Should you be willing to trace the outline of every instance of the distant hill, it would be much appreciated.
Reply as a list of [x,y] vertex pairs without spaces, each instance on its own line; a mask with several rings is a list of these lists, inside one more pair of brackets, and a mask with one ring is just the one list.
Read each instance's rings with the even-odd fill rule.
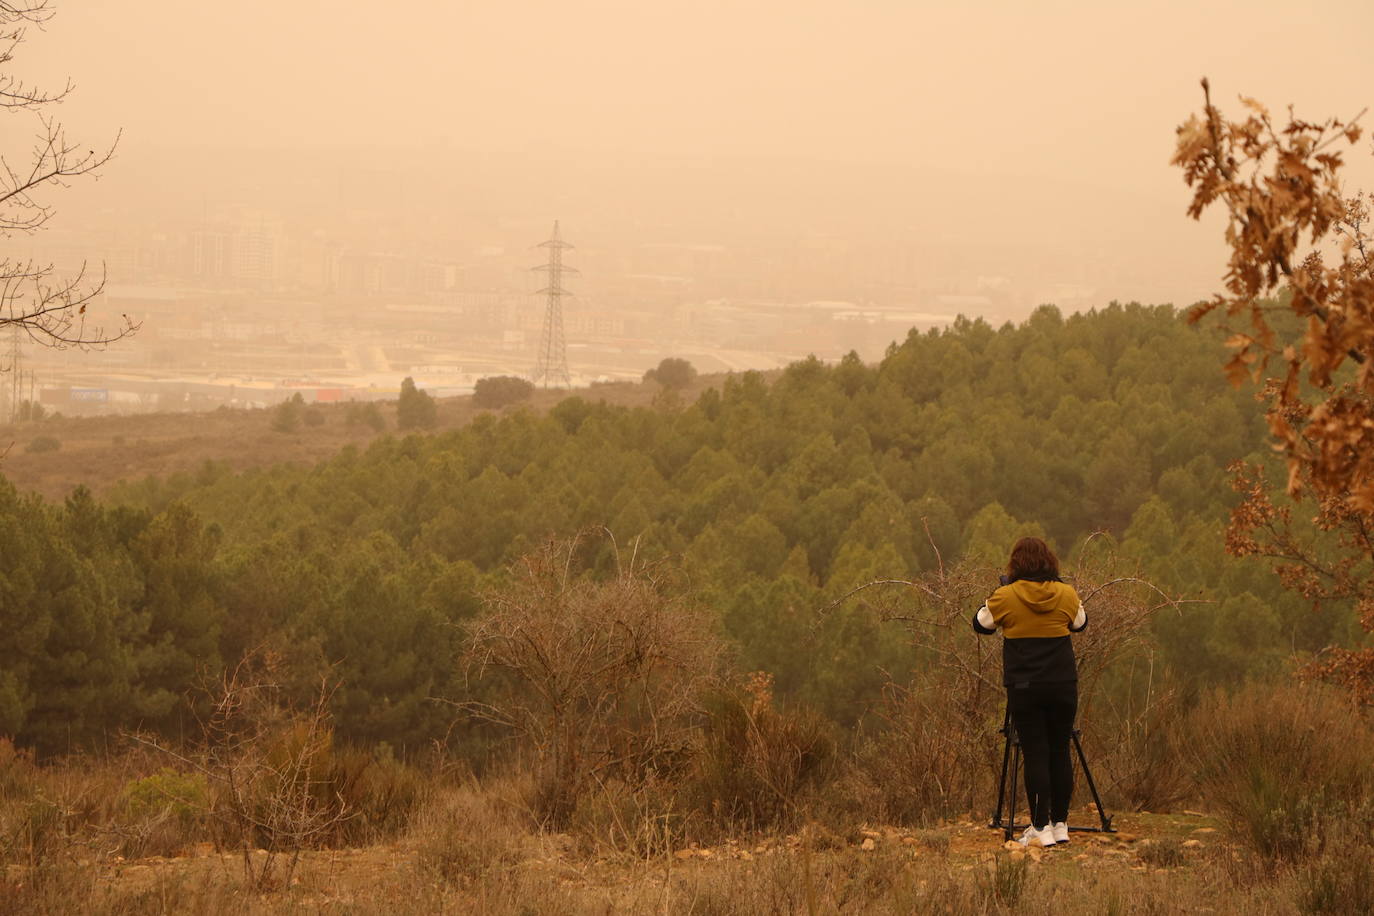
[[[163,477],[200,468],[206,461],[225,462],[236,471],[278,464],[312,464],[330,457],[346,445],[363,446],[379,436],[397,434],[395,402],[379,402],[387,427],[378,433],[362,423],[347,423],[349,403],[316,405],[326,420],[319,426],[303,426],[289,434],[272,430],[272,409],[223,409],[202,413],[157,413],[101,417],[56,417],[33,423],[0,425],[0,450],[8,449],[0,463],[0,472],[19,489],[59,500],[82,484],[98,496],[120,481],[152,476]],[[650,406],[661,391],[656,384],[618,382],[572,391],[538,391],[522,406],[542,413],[570,395],[627,407]],[[474,407],[471,396],[439,399],[437,431],[463,427],[478,415],[501,412]],[[704,390],[721,385],[724,375],[698,377],[679,397],[688,404]],[[39,437],[49,437],[61,444],[56,450],[27,450]]]

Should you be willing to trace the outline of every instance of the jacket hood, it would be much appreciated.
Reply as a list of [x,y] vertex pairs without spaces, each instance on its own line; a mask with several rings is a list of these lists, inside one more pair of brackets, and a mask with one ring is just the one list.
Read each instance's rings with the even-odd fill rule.
[[1053,610],[1063,587],[1061,582],[1053,581],[1040,582],[1032,580],[1018,579],[1009,586],[1018,599],[1033,611],[1037,613],[1048,613]]

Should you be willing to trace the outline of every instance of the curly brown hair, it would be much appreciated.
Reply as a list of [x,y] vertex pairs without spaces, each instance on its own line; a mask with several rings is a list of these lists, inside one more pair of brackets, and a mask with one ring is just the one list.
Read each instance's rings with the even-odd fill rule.
[[1017,541],[1012,550],[1007,569],[1008,580],[1013,580],[1048,574],[1057,579],[1060,575],[1058,559],[1045,541],[1036,537],[1024,537]]

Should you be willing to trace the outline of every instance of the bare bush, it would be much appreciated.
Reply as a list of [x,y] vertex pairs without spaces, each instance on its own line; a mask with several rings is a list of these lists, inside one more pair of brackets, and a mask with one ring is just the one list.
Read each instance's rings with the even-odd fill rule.
[[812,710],[778,708],[773,701],[771,676],[757,671],[741,687],[719,690],[709,698],[710,717],[704,729],[702,746],[686,788],[687,803],[717,828],[743,827],[750,830],[795,825],[807,812],[810,796],[832,776],[837,758],[837,745],[831,724]]
[[[1000,639],[981,637],[971,629],[970,617],[996,585],[999,570],[963,563],[938,569],[917,580],[883,580],[862,585],[838,600],[857,598],[869,604],[879,619],[905,625],[919,653],[917,673],[910,684],[890,682],[876,714],[881,724],[875,735],[859,745],[857,777],[861,802],[896,822],[919,822],[976,809],[995,794],[994,780],[1003,740],[1000,730],[1005,708]],[[1080,720],[1094,773],[1108,773],[1107,787],[1130,799],[1143,794],[1136,786],[1155,779],[1172,786],[1176,780],[1158,768],[1173,765],[1166,755],[1141,758],[1139,737],[1150,736],[1169,697],[1149,679],[1132,679],[1123,691],[1115,666],[1151,657],[1150,626],[1157,612],[1182,605],[1139,576],[1134,565],[1117,556],[1106,540],[1088,542],[1079,552],[1069,580],[1083,599],[1091,621],[1086,631],[1074,636],[1079,678]],[[874,586],[902,586],[901,591]]]
[[203,744],[199,750],[185,755],[152,738],[133,736],[137,742],[151,746],[207,779],[216,791],[209,813],[217,820],[229,845],[240,853],[246,880],[263,890],[278,884],[278,867],[285,865],[280,881],[288,884],[303,849],[324,845],[337,835],[353,813],[330,775],[333,747],[329,708],[332,689],[324,682],[310,702],[302,706],[291,702],[282,686],[279,659],[268,653],[253,653],[224,675],[212,689],[209,715],[200,722]]
[[722,648],[704,613],[680,597],[667,567],[619,563],[610,579],[596,581],[579,561],[586,538],[553,542],[513,566],[508,584],[485,595],[486,613],[470,630],[467,653],[470,676],[480,678],[500,671],[511,688],[490,702],[457,701],[468,713],[505,725],[522,738],[535,757],[539,786],[533,807],[538,818],[553,826],[565,826],[585,791],[612,776],[632,782],[680,771],[690,758],[704,688],[715,680]]

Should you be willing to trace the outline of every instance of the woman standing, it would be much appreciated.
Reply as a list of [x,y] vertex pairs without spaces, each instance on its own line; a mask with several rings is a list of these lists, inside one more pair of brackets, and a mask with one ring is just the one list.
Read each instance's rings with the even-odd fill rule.
[[972,624],[979,634],[1003,633],[1003,670],[1010,717],[1021,744],[1031,823],[1019,841],[1023,845],[1038,843],[1046,847],[1069,841],[1067,819],[1073,786],[1070,744],[1077,705],[1077,671],[1070,633],[1083,631],[1088,621],[1077,591],[1060,579],[1058,559],[1042,539],[1026,536],[1014,544],[1003,583],[977,612]]

